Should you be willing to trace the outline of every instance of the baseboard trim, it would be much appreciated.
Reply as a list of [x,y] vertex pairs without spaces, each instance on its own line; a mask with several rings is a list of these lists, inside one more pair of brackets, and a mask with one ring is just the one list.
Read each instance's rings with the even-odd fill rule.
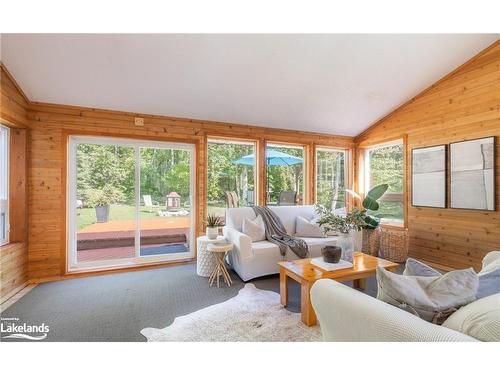
[[0,298],[0,304],[2,304],[6,302],[20,291],[26,287],[29,283],[29,281],[26,281],[20,285],[4,295]]
[[32,290],[38,284],[33,284],[29,282],[25,282],[20,286],[16,288],[7,295],[3,299],[0,304],[0,312],[2,312],[12,305]]
[[82,271],[67,273],[64,275],[58,276],[54,276],[42,278],[35,278],[30,280],[30,283],[42,283],[54,281],[59,281],[69,279],[97,276],[104,275],[127,272],[132,272],[159,268],[163,268],[182,265],[191,264],[195,263],[197,261],[194,259],[188,259],[190,260],[174,261],[164,262],[153,264],[138,265],[111,269],[105,270]]

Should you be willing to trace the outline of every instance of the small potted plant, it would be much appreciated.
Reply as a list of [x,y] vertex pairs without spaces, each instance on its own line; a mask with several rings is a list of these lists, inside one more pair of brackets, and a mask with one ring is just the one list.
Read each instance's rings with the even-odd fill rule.
[[206,229],[206,235],[208,239],[213,240],[217,238],[218,234],[218,228],[223,225],[222,224],[222,219],[218,216],[215,214],[208,214],[206,220],[205,219]]
[[353,261],[354,244],[351,232],[354,230],[360,230],[365,223],[364,216],[364,212],[356,208],[349,212],[344,216],[337,215],[330,210],[323,206],[317,206],[317,212],[321,215],[317,222],[325,233],[333,231],[339,233],[339,236],[337,244],[342,250],[342,259],[351,262]]
[[91,207],[95,207],[97,223],[104,223],[109,221],[110,205],[124,200],[124,195],[121,191],[114,187],[107,185],[102,188],[98,189],[88,189],[86,192],[86,204]]

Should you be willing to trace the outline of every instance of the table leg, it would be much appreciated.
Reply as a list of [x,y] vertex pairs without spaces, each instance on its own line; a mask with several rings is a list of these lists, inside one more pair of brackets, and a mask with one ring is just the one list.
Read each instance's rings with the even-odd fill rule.
[[359,279],[353,280],[353,285],[355,288],[362,289],[364,290],[366,287],[366,279],[362,278],[363,279]]
[[311,302],[310,295],[310,291],[312,284],[308,282],[303,282],[301,285],[301,314],[302,322],[308,326],[314,326],[316,323],[316,316],[313,308]]
[[280,301],[283,306],[287,306],[288,302],[288,291],[287,278],[286,273],[284,269],[280,268]]

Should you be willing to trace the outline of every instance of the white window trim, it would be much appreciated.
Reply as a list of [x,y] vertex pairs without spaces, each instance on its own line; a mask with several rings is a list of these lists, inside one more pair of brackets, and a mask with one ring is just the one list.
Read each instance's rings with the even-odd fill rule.
[[[67,225],[67,250],[66,273],[73,273],[92,270],[105,270],[158,262],[186,260],[194,258],[195,254],[196,216],[197,211],[196,200],[196,184],[195,180],[196,172],[196,149],[194,144],[137,140],[108,137],[74,136],[69,136],[68,155],[67,215],[66,219]],[[87,262],[79,264],[76,258],[76,233],[77,202],[76,191],[76,153],[78,144],[116,145],[134,148],[136,157],[135,176],[135,191],[140,193],[140,167],[137,161],[139,154],[138,150],[142,147],[160,148],[190,151],[190,205],[192,209],[190,217],[189,252],[144,256],[139,256],[140,246],[140,232],[136,230],[136,236],[135,246],[136,256],[132,258]],[[136,193],[136,229],[138,229],[140,224],[138,219],[140,195]]]
[[2,170],[4,175],[0,176],[0,178],[5,184],[5,199],[0,199],[0,206],[5,215],[5,238],[0,240],[0,246],[5,245],[9,243],[10,226],[9,213],[10,204],[9,199],[10,165],[10,129],[4,125],[0,125],[0,130],[5,138],[5,155],[2,155]]

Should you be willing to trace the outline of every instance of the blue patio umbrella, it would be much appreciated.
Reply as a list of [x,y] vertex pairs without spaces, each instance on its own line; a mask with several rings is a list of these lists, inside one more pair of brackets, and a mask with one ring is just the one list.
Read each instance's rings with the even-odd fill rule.
[[[304,162],[302,158],[291,155],[272,149],[268,149],[266,152],[266,161],[268,166],[288,166]],[[255,154],[250,154],[232,162],[235,164],[250,165],[255,165]]]

